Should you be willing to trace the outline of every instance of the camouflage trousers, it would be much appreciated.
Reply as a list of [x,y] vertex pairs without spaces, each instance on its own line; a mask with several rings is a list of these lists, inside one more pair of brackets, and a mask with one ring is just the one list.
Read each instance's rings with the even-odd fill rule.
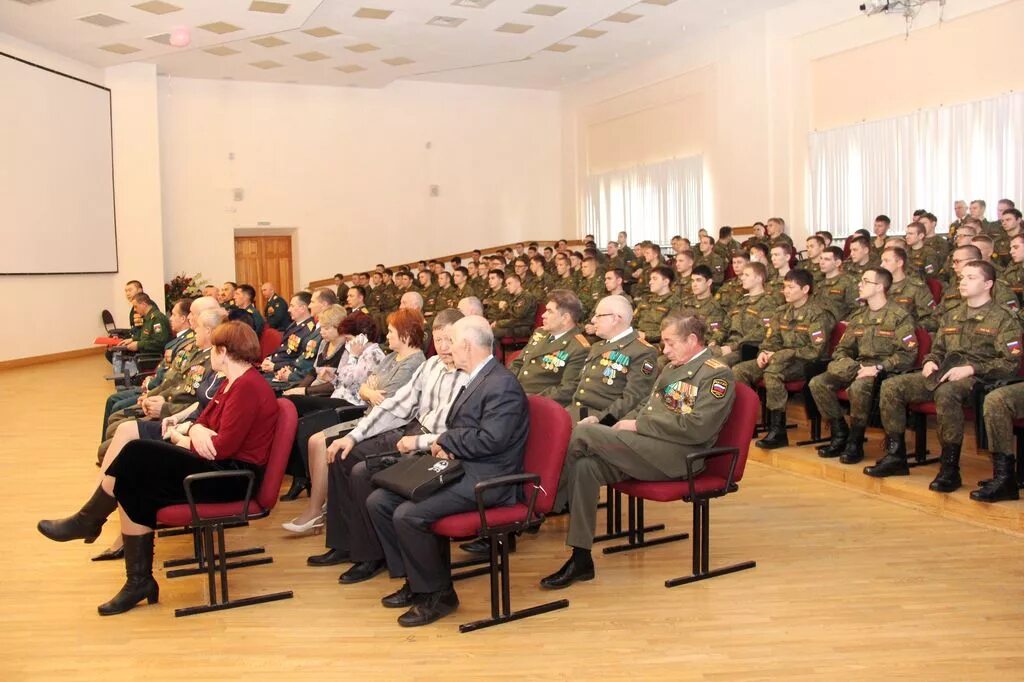
[[756,390],[758,381],[763,380],[765,387],[767,409],[775,411],[787,409],[788,393],[785,387],[785,382],[803,379],[806,374],[807,363],[803,360],[793,359],[776,361],[773,357],[764,369],[758,367],[756,360],[744,361],[734,366],[733,371],[736,380]]
[[1024,417],[1024,384],[1013,384],[993,391],[986,396],[983,409],[985,426],[989,442],[989,451],[995,453],[1012,454],[1016,452],[1013,424],[1014,420]]
[[925,378],[921,372],[889,378],[883,382],[880,393],[880,411],[884,429],[887,435],[899,437],[903,435],[906,428],[906,408],[909,403],[934,401],[936,406],[939,442],[943,445],[960,445],[963,439],[963,408],[968,401],[976,380],[973,376],[954,382],[943,382],[933,393],[925,385]]
[[836,392],[846,387],[849,396],[851,421],[856,425],[866,426],[870,414],[871,400],[875,379],[871,378],[856,379],[856,375],[862,365],[853,359],[845,358],[830,363],[826,372],[811,379],[809,387],[818,409],[826,419],[835,420],[844,417]]

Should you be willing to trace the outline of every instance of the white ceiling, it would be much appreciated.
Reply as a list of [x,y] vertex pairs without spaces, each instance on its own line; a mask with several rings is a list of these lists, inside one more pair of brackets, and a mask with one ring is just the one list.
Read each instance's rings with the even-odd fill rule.
[[[383,87],[397,78],[551,89],[583,81],[654,55],[791,0],[477,0],[127,0],[0,0],[0,31],[97,67],[140,61],[156,63],[160,73],[174,76],[370,87]],[[172,47],[167,40],[174,29],[188,29],[192,44],[183,48]]]

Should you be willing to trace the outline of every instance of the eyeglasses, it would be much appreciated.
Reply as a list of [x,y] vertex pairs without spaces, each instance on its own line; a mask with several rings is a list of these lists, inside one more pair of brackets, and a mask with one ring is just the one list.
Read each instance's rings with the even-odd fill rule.
[[617,314],[615,313],[606,313],[602,314],[594,314],[592,317],[593,320],[595,320],[602,317],[611,316],[617,316]]
[[861,279],[859,284],[870,285],[876,285],[879,283],[874,281],[865,279]]

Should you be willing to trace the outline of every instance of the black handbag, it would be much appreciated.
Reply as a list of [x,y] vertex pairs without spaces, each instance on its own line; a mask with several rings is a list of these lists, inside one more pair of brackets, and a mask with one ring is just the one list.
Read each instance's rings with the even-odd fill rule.
[[375,486],[386,489],[414,502],[423,501],[444,487],[459,480],[464,474],[461,463],[456,460],[446,460],[423,454],[414,454],[400,459],[392,465],[374,474],[371,480]]

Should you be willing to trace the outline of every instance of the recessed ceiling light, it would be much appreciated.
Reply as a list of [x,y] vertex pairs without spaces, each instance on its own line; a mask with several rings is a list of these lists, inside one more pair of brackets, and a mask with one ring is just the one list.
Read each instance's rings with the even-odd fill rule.
[[517,34],[521,34],[526,32],[533,28],[533,26],[524,24],[514,23],[506,23],[494,29],[496,30],[494,31]]
[[137,9],[159,15],[180,11],[182,8],[173,4],[159,0],[151,0],[133,5]]
[[290,8],[289,4],[281,2],[274,2],[263,0],[253,0],[248,11],[277,14],[283,14]]
[[297,58],[312,62],[317,61],[325,60],[330,58],[329,55],[323,53],[318,51],[310,51],[308,52],[302,53],[295,55]]
[[363,7],[356,11],[353,16],[357,18],[372,19],[383,20],[388,18],[394,12],[390,10],[371,8],[367,8]]
[[241,30],[241,27],[222,21],[217,21],[198,26],[200,29],[219,34],[224,34]]
[[362,66],[354,64],[345,65],[334,67],[336,71],[337,70],[344,73],[355,73],[367,70]]
[[568,52],[576,48],[576,46],[571,44],[561,43],[556,43],[544,48],[545,51],[557,52],[562,53]]
[[455,0],[451,3],[455,6],[457,6],[478,9],[482,9],[488,7],[495,0]]
[[605,35],[607,31],[589,28],[580,30],[573,36],[593,39]]
[[619,12],[606,18],[605,21],[620,23],[630,23],[638,19],[642,18],[642,15],[625,12]]
[[301,31],[316,38],[325,38],[340,35],[340,32],[326,26],[317,27],[308,29],[304,29]]
[[170,45],[170,33],[163,33],[161,34],[147,36],[148,40],[159,43],[165,45]]
[[411,64],[415,61],[406,57],[396,57],[382,60],[383,62],[393,66],[401,66]]
[[677,0],[641,0],[642,3],[646,4],[662,6],[666,6],[674,3]]
[[251,40],[252,43],[267,48],[272,48],[282,46],[290,43],[275,36],[265,36],[260,38]]
[[105,28],[125,23],[124,21],[102,13],[95,14],[79,17],[78,20],[97,26]]
[[555,16],[567,9],[565,7],[545,4],[537,4],[524,11],[524,13],[543,16]]
[[464,18],[451,17],[447,16],[435,16],[427,22],[428,25],[444,27],[456,28],[466,21]]
[[220,56],[228,56],[241,53],[240,51],[226,46],[214,46],[216,47],[207,48],[203,50],[211,55]]
[[250,64],[250,65],[260,69],[267,70],[281,67],[284,65],[272,60],[261,60],[263,61],[254,62]]
[[102,46],[99,49],[116,54],[126,55],[141,51],[140,49],[123,43],[114,43]]
[[380,48],[370,43],[361,43],[353,45],[347,46],[346,45],[346,49],[355,52],[360,53],[378,50]]

